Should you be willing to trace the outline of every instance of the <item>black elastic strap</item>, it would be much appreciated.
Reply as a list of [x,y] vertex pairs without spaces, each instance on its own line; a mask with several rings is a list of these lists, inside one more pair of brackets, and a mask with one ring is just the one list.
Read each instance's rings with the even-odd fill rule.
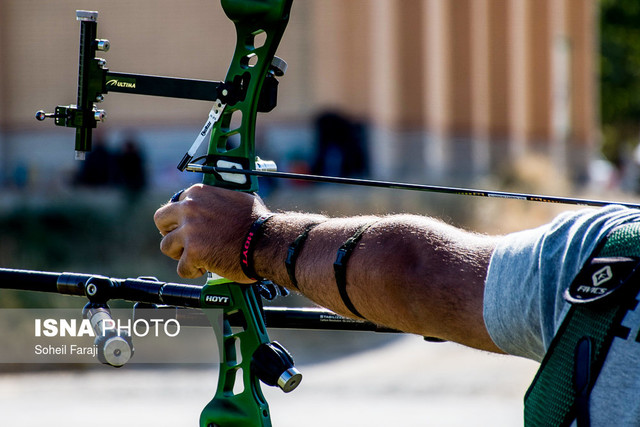
[[295,274],[296,261],[307,239],[309,232],[320,223],[313,223],[306,226],[304,230],[292,243],[289,247],[287,252],[287,256],[285,260],[285,266],[291,282],[296,289],[299,289],[298,283]]
[[251,226],[244,240],[241,252],[241,267],[244,274],[251,279],[256,280],[260,280],[253,266],[253,253],[254,253],[257,240],[262,236],[262,227],[266,221],[270,219],[275,214],[271,213],[260,216]]
[[371,227],[375,222],[361,226],[338,250],[336,259],[334,263],[334,270],[337,287],[340,295],[344,304],[351,313],[360,318],[364,318],[358,311],[350,300],[346,288],[347,283],[346,278],[346,268],[349,259],[365,231]]

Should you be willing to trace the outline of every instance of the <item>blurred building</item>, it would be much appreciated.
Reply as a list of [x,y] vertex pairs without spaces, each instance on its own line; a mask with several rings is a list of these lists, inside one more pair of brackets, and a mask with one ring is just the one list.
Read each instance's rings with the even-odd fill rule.
[[[581,0],[353,0],[349,1],[325,0],[313,3],[318,26],[327,25],[314,33],[317,65],[313,67],[317,101],[337,104],[371,118],[379,135],[378,145],[371,151],[380,155],[377,164],[392,176],[416,151],[421,164],[437,175],[450,173],[458,169],[480,173],[532,150],[541,150],[552,156],[559,167],[569,169],[575,177],[582,175],[597,138],[597,2]],[[405,144],[421,145],[422,151],[411,148],[397,150]],[[387,138],[394,134],[391,145]]]
[[[587,0],[294,0],[291,20],[278,54],[290,64],[287,75],[281,80],[278,109],[258,121],[262,147],[280,157],[295,148],[307,152],[313,149],[313,114],[334,109],[369,123],[371,175],[381,178],[434,179],[479,174],[533,151],[546,153],[574,178],[583,177],[598,142],[597,86],[597,1]],[[33,119],[35,111],[75,102],[77,74],[78,25],[75,20],[75,9],[99,10],[98,36],[111,40],[111,50],[103,55],[110,70],[215,80],[223,79],[235,45],[234,29],[216,0],[111,0],[1,0],[0,9],[0,176],[6,180],[15,164],[29,165],[40,182],[51,183],[51,176],[73,167],[73,130],[55,128],[51,122],[38,123]],[[109,93],[104,104],[109,120],[99,127],[108,135],[135,128],[147,153],[151,176],[177,163],[206,119],[209,108],[206,102],[165,99]]]

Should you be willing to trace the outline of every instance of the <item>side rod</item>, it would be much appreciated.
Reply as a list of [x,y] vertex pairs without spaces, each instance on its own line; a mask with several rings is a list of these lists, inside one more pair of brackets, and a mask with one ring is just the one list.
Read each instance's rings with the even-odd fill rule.
[[[123,279],[111,278],[100,275],[73,273],[60,273],[0,268],[0,289],[8,289],[32,291],[91,297],[97,298],[105,302],[112,299],[116,299],[153,304],[165,304],[186,307],[200,307],[200,298],[202,286],[161,282],[151,278]],[[96,292],[92,294],[92,289]]]

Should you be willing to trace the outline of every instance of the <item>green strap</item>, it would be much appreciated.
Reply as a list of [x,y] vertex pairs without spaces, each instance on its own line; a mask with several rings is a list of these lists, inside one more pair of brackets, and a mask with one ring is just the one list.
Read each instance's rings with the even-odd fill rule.
[[[620,324],[629,307],[624,301],[635,300],[630,292],[636,292],[638,286],[628,286],[623,299],[615,298],[616,303],[576,304],[572,306],[552,342],[543,362],[525,396],[525,425],[536,426],[559,426],[568,425],[579,415],[588,415],[588,395],[596,380]],[[597,253],[599,257],[640,257],[640,224],[635,223],[616,228],[608,237]],[[576,374],[576,365],[585,368],[584,356],[586,348],[580,345],[586,338],[591,344],[587,351],[586,372]],[[580,382],[586,380],[586,395],[578,396],[576,379]]]
[[604,361],[613,337],[614,326],[620,324],[621,319],[626,312],[626,308],[616,307],[600,312],[582,307],[573,306],[551,344],[550,348],[536,376],[525,397],[525,425],[538,426],[554,426],[567,425],[576,417],[574,408],[576,397],[574,382],[575,352],[579,341],[586,336],[590,337],[592,346],[590,367],[591,371],[591,386]]

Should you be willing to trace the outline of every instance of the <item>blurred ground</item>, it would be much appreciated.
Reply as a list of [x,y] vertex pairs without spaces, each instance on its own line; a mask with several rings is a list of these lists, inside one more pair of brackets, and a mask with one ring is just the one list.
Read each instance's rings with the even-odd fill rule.
[[[538,365],[522,359],[487,354],[448,343],[441,344],[425,343],[417,336],[404,336],[384,337],[368,351],[352,353],[348,356],[315,363],[311,354],[304,354],[296,360],[305,378],[299,388],[288,395],[270,388],[265,393],[271,408],[273,425],[277,427],[376,426],[522,426],[522,397]],[[59,372],[0,375],[0,426],[114,426],[197,426],[199,413],[213,394],[217,377],[216,368],[116,370],[107,368],[85,372]],[[328,337],[320,333],[319,340]]]

